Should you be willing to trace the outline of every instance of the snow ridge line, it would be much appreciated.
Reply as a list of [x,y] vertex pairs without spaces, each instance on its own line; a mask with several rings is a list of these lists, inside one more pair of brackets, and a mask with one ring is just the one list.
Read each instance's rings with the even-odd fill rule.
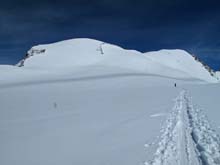
[[188,95],[186,90],[183,90],[175,100],[174,106],[166,122],[165,126],[162,130],[161,140],[154,156],[153,160],[149,162],[145,162],[145,165],[207,165],[220,165],[220,139],[216,132],[211,127],[207,119],[200,109],[193,107],[191,99]]

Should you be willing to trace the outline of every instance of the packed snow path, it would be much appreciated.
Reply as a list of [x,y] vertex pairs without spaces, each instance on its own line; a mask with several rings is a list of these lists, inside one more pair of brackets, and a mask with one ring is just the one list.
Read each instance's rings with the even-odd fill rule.
[[146,162],[145,164],[158,165],[220,165],[220,138],[216,133],[211,127],[206,117],[199,108],[195,108],[192,104],[191,98],[184,89],[175,100],[175,104],[173,109],[171,113],[166,122],[165,128],[162,129],[162,134],[158,149],[156,151],[154,159],[150,163]]

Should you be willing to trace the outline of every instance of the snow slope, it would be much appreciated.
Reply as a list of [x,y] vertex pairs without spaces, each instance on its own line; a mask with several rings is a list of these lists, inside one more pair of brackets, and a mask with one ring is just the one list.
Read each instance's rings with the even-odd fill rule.
[[[83,39],[76,39],[53,44],[36,46],[29,51],[25,60],[18,65],[23,65],[23,67],[0,65],[0,165],[58,165],[62,164],[69,165],[139,165],[143,164],[160,165],[184,165],[188,164],[199,165],[220,165],[220,129],[219,110],[220,86],[216,83],[206,83],[214,81],[204,71],[199,70],[200,65],[192,61],[193,66],[198,69],[198,76],[195,71],[190,75],[183,65],[174,66],[177,58],[174,54],[173,64],[163,61],[156,61],[145,54],[130,50],[125,50],[119,47],[93,40]],[[178,51],[186,64],[192,60]],[[175,82],[178,87],[173,87]],[[201,76],[201,72],[205,73]]]
[[190,76],[199,78],[200,79],[204,79],[212,82],[213,81],[215,82],[216,80],[205,68],[202,63],[201,64],[198,60],[197,62],[194,57],[185,51],[183,50],[175,49],[177,50],[162,50],[158,51],[150,52],[145,53],[145,56],[151,59],[156,62],[160,62],[167,66],[168,66],[176,70],[179,70],[185,72],[190,75]]
[[[23,66],[26,68],[44,68],[48,69],[55,68],[68,68],[70,69],[88,66],[104,66],[113,67],[118,69],[123,68],[148,74],[160,75],[165,76],[176,78],[192,79],[192,78],[210,82],[216,82],[216,78],[211,76],[206,69],[204,69],[201,63],[195,61],[192,56],[185,52],[180,50],[174,50],[160,51],[151,53],[143,54],[137,51],[131,50],[126,50],[120,47],[110,44],[95,40],[89,39],[71,39],[73,40],[68,40],[51,44],[35,46],[29,50],[27,54],[27,58],[21,61],[17,66]],[[171,53],[173,55],[168,55]],[[171,61],[170,63],[167,61]]]
[[[0,165],[7,165],[15,164],[22,165],[33,165],[37,164],[46,165],[58,165],[62,164],[69,165],[73,164],[82,165],[86,164],[95,165],[115,164],[126,165],[143,164],[153,159],[156,152],[161,143],[160,132],[162,126],[168,126],[168,124],[164,124],[166,119],[173,110],[173,100],[181,92],[183,87],[188,89],[192,94],[194,103],[205,108],[204,112],[212,122],[216,131],[216,135],[220,133],[219,108],[219,97],[220,85],[200,85],[196,82],[192,80],[185,84],[184,80],[175,80],[158,76],[124,75],[107,75],[104,77],[97,77],[93,78],[86,76],[76,79],[72,74],[72,79],[64,80],[59,76],[57,81],[37,82],[21,83],[8,86],[0,83],[0,146]],[[187,120],[179,120],[179,110],[171,118],[177,118],[173,121],[185,121]],[[181,133],[183,127],[178,125],[177,130]],[[184,151],[185,148],[178,147],[179,152]],[[175,81],[179,88],[174,88],[173,84]],[[177,139],[171,144],[179,144]],[[183,126],[189,129],[194,128],[186,125]],[[175,161],[175,159],[171,159],[169,162]],[[174,122],[170,121],[174,127]],[[193,158],[197,159],[192,153]]]

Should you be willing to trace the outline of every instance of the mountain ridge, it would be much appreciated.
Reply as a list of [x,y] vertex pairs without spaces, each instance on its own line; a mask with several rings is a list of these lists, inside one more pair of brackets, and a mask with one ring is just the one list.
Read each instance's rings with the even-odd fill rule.
[[[128,50],[116,45],[110,44],[105,42],[87,38],[78,38],[76,39],[71,39],[53,43],[49,44],[39,45],[33,47],[29,50],[25,56],[16,66],[23,67],[47,68],[62,67],[79,67],[95,65],[118,67],[123,68],[132,69],[143,72],[162,75],[166,75],[174,77],[194,77],[203,80],[211,82],[217,81],[217,77],[215,73],[208,67],[195,57],[184,50],[179,49],[167,50],[169,49],[164,49],[157,51],[141,53],[141,52],[134,50]],[[192,66],[196,68],[190,67]]]

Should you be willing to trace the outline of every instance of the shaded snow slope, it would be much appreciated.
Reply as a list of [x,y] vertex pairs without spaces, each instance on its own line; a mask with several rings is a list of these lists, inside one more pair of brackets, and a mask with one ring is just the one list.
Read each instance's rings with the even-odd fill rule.
[[[145,73],[172,77],[175,78],[196,79],[200,79],[205,81],[214,82],[217,80],[214,78],[203,68],[201,63],[195,61],[192,56],[183,51],[178,50],[168,51],[161,51],[148,53],[144,54],[134,50],[126,50],[120,47],[110,44],[95,40],[83,38],[81,39],[75,39],[63,41],[51,44],[35,46],[28,51],[26,58],[19,63],[18,66],[24,66],[24,68],[34,68],[49,69],[54,70],[54,68],[59,68],[58,71],[61,68],[73,69],[81,67],[96,66],[119,68],[118,69],[122,68]],[[172,56],[168,55],[171,51]]]

